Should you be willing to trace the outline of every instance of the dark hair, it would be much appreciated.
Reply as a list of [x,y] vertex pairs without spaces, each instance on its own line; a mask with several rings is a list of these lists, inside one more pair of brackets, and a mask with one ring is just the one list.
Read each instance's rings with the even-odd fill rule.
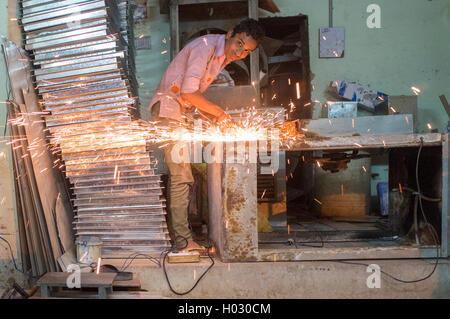
[[258,21],[254,19],[248,18],[247,18],[234,27],[232,36],[233,36],[238,33],[246,32],[247,35],[253,37],[256,41],[260,42],[265,35],[265,31],[263,25]]

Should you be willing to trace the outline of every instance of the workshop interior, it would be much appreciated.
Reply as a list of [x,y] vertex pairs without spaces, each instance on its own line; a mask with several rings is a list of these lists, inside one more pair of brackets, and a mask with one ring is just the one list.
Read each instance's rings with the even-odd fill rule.
[[[449,42],[445,36],[450,30],[450,2],[446,0],[412,1],[291,0],[2,0],[0,6],[0,130],[0,295],[2,299],[87,298],[450,298],[448,258],[450,241],[449,180],[450,85]],[[162,76],[174,57],[192,40],[208,34],[225,34],[246,17],[258,20],[265,28],[265,37],[247,58],[227,64],[203,95],[227,111],[236,128],[203,135],[197,140],[204,150],[218,142],[232,161],[209,162],[204,159],[191,164],[194,181],[190,188],[188,216],[194,239],[202,249],[174,249],[168,218],[168,169],[162,149],[179,135],[153,121],[148,106]],[[382,289],[369,289],[367,266],[381,264]],[[198,113],[187,119],[185,139],[195,139]],[[264,144],[255,131],[271,135]]]

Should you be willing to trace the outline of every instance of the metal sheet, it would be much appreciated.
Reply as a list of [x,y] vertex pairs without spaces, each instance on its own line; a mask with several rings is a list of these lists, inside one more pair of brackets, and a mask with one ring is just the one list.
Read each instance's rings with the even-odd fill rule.
[[54,80],[59,78],[63,78],[73,76],[79,76],[96,72],[100,72],[107,71],[116,70],[120,68],[119,64],[116,60],[116,62],[109,64],[104,64],[100,63],[100,66],[94,66],[90,67],[88,66],[83,68],[72,70],[52,73],[40,75],[36,75],[36,82],[40,85],[42,81],[47,80]]
[[68,88],[56,91],[57,92],[45,93],[41,95],[44,100],[50,98],[54,99],[63,98],[70,98],[79,95],[84,95],[89,94],[96,91],[101,92],[106,90],[122,88],[127,88],[127,81],[114,79],[104,83],[96,83],[92,84],[88,83],[87,84],[81,83],[76,85],[72,88]]
[[77,4],[81,4],[85,2],[92,1],[90,0],[65,0],[59,1],[50,0],[46,0],[42,1],[37,2],[39,3],[34,3],[34,6],[30,5],[32,4],[26,4],[33,1],[22,1],[23,5],[23,14],[26,15],[36,13],[42,11],[64,7]]
[[[113,172],[116,168],[115,164],[111,166],[104,166],[100,168],[91,168],[87,169],[85,168],[79,169],[71,168],[71,170],[70,171],[66,171],[66,176],[79,176],[85,174],[103,174],[107,172]],[[126,163],[128,164],[118,165],[116,166],[120,169],[124,168],[131,170],[143,170],[152,169],[149,164],[134,164]]]
[[66,24],[73,23],[74,20],[85,20],[89,19],[100,18],[108,16],[108,11],[105,7],[101,9],[98,9],[91,11],[59,18],[46,20],[39,22],[24,24],[23,28],[26,32],[29,31],[33,31],[41,29],[53,27]]
[[72,43],[93,39],[100,39],[104,37],[110,33],[107,29],[102,29],[104,30],[99,30],[87,33],[80,34],[75,36],[75,35],[68,37],[59,38],[55,38],[50,40],[44,40],[39,42],[31,43],[26,43],[25,48],[29,50],[58,47],[62,45],[66,45]]
[[35,75],[37,88],[42,95],[41,106],[50,113],[43,116],[51,136],[52,150],[61,157],[54,163],[64,170],[66,176],[73,184],[72,190],[75,196],[72,200],[77,214],[74,223],[77,235],[97,235],[104,239],[104,251],[110,249],[112,254],[139,249],[157,251],[170,246],[165,218],[165,200],[161,199],[162,191],[160,175],[155,175],[154,160],[147,150],[144,128],[132,122],[131,117],[137,112],[133,95],[138,91],[134,71],[134,44],[128,45],[122,36],[132,34],[130,19],[130,7],[127,1],[118,3],[109,0],[39,1],[23,1],[24,15],[22,21],[26,34],[26,47],[34,53]]
[[123,47],[118,44],[118,40],[110,37],[105,39],[97,41],[91,41],[86,43],[74,45],[66,46],[55,49],[55,48],[44,50],[35,51],[35,61],[46,61],[51,60],[57,58],[61,58],[68,57],[76,55],[83,55],[110,50],[112,49],[123,50]]
[[[22,18],[22,24],[29,24],[35,22],[52,19],[65,16],[72,15],[75,13],[79,13],[96,9],[102,8],[106,8],[106,4],[104,0],[99,0],[95,1],[89,1],[76,5],[68,5],[57,8],[48,8],[48,10],[32,14],[24,14]],[[68,20],[73,23],[73,21],[76,19]]]

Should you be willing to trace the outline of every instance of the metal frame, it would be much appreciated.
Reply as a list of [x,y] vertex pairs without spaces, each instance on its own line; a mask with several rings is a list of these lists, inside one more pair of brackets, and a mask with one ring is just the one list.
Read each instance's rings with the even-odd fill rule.
[[446,257],[450,255],[449,247],[450,245],[450,209],[449,205],[450,191],[449,183],[450,184],[449,168],[450,160],[450,149],[449,144],[450,134],[446,133],[448,134],[443,134],[442,151],[442,216],[441,243],[441,256]]
[[[260,249],[258,245],[257,216],[256,175],[255,164],[246,163],[242,164],[218,163],[220,164],[208,164],[208,184],[210,239],[215,243],[219,255],[223,262],[242,261],[279,261],[312,260],[361,259],[406,258],[429,258],[436,257],[436,247],[418,247],[412,246],[332,248],[274,249]],[[450,236],[449,232],[450,224],[449,199],[450,195],[448,170],[449,166],[449,134],[430,133],[428,134],[410,134],[332,137],[324,139],[306,139],[288,148],[279,149],[282,151],[301,151],[341,149],[419,147],[421,137],[424,141],[424,146],[442,146],[442,169],[443,173],[442,194],[442,219],[441,256],[445,257],[449,255]]]

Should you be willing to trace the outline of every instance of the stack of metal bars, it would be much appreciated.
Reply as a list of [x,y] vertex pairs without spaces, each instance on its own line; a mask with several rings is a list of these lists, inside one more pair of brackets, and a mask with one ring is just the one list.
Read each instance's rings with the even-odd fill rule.
[[146,140],[135,124],[138,115],[134,71],[134,56],[132,26],[127,18],[131,17],[129,1],[97,0],[22,0],[22,23],[25,34],[25,48],[30,51],[34,68],[34,77],[40,98],[41,109],[48,112],[44,117],[51,136],[50,141],[60,157],[55,163],[65,168],[66,176],[73,185],[76,236],[98,236],[103,242],[102,257],[125,257],[133,253],[145,253],[158,252],[167,249],[170,245],[165,216],[165,205],[161,197],[162,193],[160,176],[155,174],[155,162],[147,150]]

